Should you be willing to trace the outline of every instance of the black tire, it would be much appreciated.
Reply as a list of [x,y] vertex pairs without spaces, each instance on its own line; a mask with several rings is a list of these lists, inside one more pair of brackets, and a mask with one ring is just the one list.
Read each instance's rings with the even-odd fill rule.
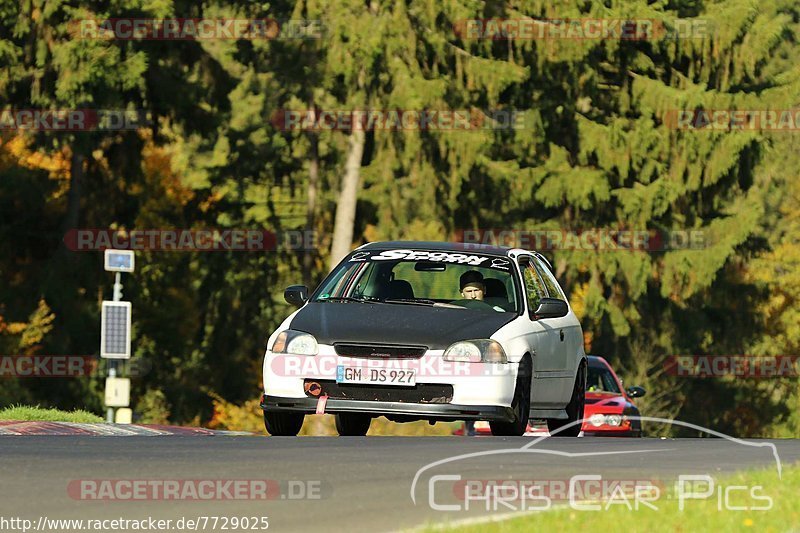
[[304,421],[304,414],[287,413],[264,412],[264,421],[267,432],[272,436],[295,436],[299,433]]
[[340,436],[365,436],[370,427],[372,418],[368,415],[343,413],[335,415],[335,423],[337,431]]
[[531,381],[532,373],[532,365],[530,356],[526,354],[520,362],[515,388],[515,391],[511,406],[514,412],[515,418],[512,422],[489,421],[492,434],[496,436],[521,436],[526,432],[528,424],[530,412]]
[[[577,374],[570,401],[566,408],[568,419],[547,419],[548,429],[552,437],[577,437],[582,429],[582,423],[575,423],[579,421],[583,419],[585,402],[586,376],[587,372],[585,363],[581,363]],[[556,430],[575,422],[569,427],[556,433]]]

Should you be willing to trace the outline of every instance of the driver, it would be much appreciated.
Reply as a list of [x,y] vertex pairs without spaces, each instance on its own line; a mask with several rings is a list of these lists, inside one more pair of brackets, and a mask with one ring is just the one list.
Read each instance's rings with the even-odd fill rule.
[[462,298],[469,300],[484,300],[485,292],[485,285],[483,275],[479,272],[471,269],[460,276],[460,288]]

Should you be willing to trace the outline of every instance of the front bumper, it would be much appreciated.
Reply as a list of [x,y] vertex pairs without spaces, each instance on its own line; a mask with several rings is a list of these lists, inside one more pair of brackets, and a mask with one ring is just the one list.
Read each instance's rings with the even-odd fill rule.
[[[327,383],[336,383],[338,365],[363,365],[375,369],[410,369],[416,371],[416,382],[420,388],[453,387],[446,401],[430,401],[430,403],[442,403],[463,406],[465,410],[480,410],[484,406],[507,407],[512,404],[516,383],[518,363],[497,365],[492,363],[449,363],[442,360],[443,350],[429,350],[422,358],[401,360],[395,359],[362,359],[337,355],[333,346],[320,344],[318,356],[304,356],[277,354],[267,351],[264,359],[263,372],[264,391],[268,396],[297,399],[309,398],[305,386],[308,381],[316,381],[325,388]],[[360,401],[397,402],[396,398],[376,394],[376,397],[357,398]],[[329,394],[329,406],[334,398],[338,400],[351,400],[356,398],[343,398],[336,394]],[[404,398],[403,404],[419,403],[415,398]],[[386,386],[399,391],[406,387]]]
[[[514,420],[514,413],[510,407],[487,405],[429,404],[352,400],[328,398],[324,410],[325,414],[346,413],[363,413],[377,416],[386,415],[401,415],[433,420],[484,420],[510,422]],[[266,412],[270,412],[314,414],[317,410],[318,398],[301,398],[272,396],[262,395],[261,408]]]
[[593,427],[590,429],[583,427],[584,436],[605,437],[633,437],[637,438],[642,436],[641,429],[600,429]]

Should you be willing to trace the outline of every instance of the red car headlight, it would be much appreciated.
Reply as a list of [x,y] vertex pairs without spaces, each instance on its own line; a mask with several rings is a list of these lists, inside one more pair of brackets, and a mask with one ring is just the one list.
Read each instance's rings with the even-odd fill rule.
[[598,427],[605,425],[614,427],[618,427],[628,424],[628,418],[619,414],[609,414],[595,413],[588,418],[586,422],[591,426]]
[[590,424],[593,426],[597,427],[602,426],[605,422],[605,415],[599,413],[595,413],[589,417],[588,422]]

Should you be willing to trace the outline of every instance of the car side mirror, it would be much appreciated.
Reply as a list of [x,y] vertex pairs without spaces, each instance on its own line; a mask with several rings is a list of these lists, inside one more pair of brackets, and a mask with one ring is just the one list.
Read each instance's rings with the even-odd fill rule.
[[308,288],[303,285],[293,285],[286,288],[284,292],[284,298],[286,302],[297,307],[300,307],[306,303],[308,299]]
[[626,390],[629,397],[634,398],[642,397],[646,395],[646,390],[641,387],[637,386],[632,386]]
[[533,319],[552,318],[557,318],[566,316],[568,313],[568,307],[566,302],[560,299],[548,298],[542,298],[537,309],[533,312]]

